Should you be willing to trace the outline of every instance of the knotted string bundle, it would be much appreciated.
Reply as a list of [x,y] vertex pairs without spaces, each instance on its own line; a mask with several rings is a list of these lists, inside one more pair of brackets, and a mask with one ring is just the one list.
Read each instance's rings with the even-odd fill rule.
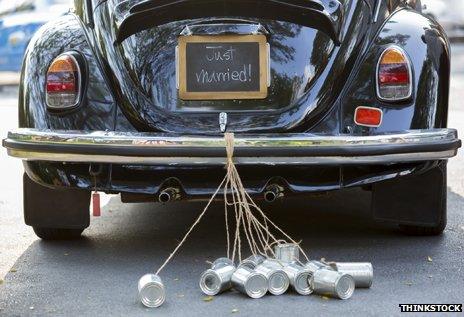
[[[224,137],[227,155],[226,170],[226,175],[203,210],[174,250],[156,272],[157,276],[171,260],[182,246],[195,228],[200,222],[219,193],[223,190],[225,213],[225,221],[227,241],[227,257],[234,261],[237,257],[240,262],[242,261],[242,235],[244,236],[249,249],[254,256],[258,254],[267,257],[275,256],[272,246],[276,244],[287,243],[297,244],[304,257],[309,260],[306,254],[296,242],[278,226],[268,218],[247,192],[243,184],[233,160],[234,154],[234,134],[230,133],[226,133]],[[229,208],[233,208],[235,219],[235,230],[231,232],[229,224]]]

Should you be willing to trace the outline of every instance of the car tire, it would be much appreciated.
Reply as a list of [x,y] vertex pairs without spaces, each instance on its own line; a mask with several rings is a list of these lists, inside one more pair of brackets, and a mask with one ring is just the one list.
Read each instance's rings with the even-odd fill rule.
[[403,225],[399,225],[400,230],[407,235],[414,236],[434,236],[441,235],[446,227],[446,224],[445,224],[434,227],[427,227],[415,226]]
[[84,229],[71,229],[51,228],[47,228],[33,227],[33,229],[36,235],[40,238],[44,240],[70,240],[79,239]]
[[447,223],[447,174],[446,161],[443,161],[425,172],[407,177],[402,177],[379,183],[373,185],[373,211],[375,219],[382,221],[394,222],[399,227],[400,231],[408,235],[423,236],[433,236],[440,235],[445,230]]
[[37,236],[45,240],[66,240],[79,238],[84,230],[90,225],[90,215],[89,211],[90,201],[90,193],[89,191],[72,188],[50,188],[40,185],[24,174],[23,181],[24,216],[26,224],[32,226]]

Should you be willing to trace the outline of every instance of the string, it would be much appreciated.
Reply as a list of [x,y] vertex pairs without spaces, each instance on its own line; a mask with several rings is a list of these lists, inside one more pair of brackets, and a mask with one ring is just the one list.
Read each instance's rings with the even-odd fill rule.
[[[201,221],[221,189],[223,189],[226,232],[227,250],[226,248],[228,258],[235,262],[236,255],[241,263],[242,259],[242,245],[241,234],[243,233],[249,248],[253,255],[259,254],[267,257],[271,256],[275,257],[273,245],[287,243],[286,239],[296,245],[308,262],[309,258],[299,244],[268,218],[264,212],[257,205],[246,190],[233,160],[235,147],[234,134],[227,132],[224,136],[227,157],[226,166],[227,171],[225,176],[208,203],[171,254],[168,257],[156,272],[157,276],[172,259],[188,238],[192,232]],[[231,232],[229,227],[228,210],[232,205],[233,207],[235,222],[235,231],[231,242]],[[272,228],[285,238],[285,239],[278,239],[271,231]],[[231,195],[232,201],[227,197]]]

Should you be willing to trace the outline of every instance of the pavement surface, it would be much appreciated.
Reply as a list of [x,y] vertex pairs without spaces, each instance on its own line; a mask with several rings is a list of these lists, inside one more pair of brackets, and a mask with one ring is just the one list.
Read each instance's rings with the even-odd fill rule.
[[[180,252],[161,274],[167,289],[167,302],[156,310],[145,308],[138,302],[136,284],[140,276],[160,266],[203,208],[203,203],[173,203],[165,206],[145,204],[122,205],[118,198],[113,198],[104,209],[102,218],[94,219],[83,240],[71,242],[46,242],[36,239],[29,228],[22,224],[21,197],[21,164],[0,152],[0,280],[0,316],[145,316],[177,316],[268,315],[321,316],[346,315],[359,316],[400,315],[398,303],[464,303],[464,152],[449,162],[448,202],[449,224],[444,235],[437,237],[410,237],[401,235],[393,226],[371,222],[369,214],[370,195],[360,190],[351,190],[305,200],[293,199],[265,207],[271,218],[302,243],[311,257],[343,261],[371,261],[375,269],[374,286],[368,290],[358,289],[349,301],[340,301],[317,296],[303,297],[291,293],[278,297],[268,296],[259,300],[251,300],[236,292],[230,292],[209,300],[199,291],[198,282],[201,272],[207,268],[206,262],[225,255],[225,237],[221,203],[215,204]],[[453,51],[453,63],[450,120],[450,127],[458,128],[464,137],[464,46],[454,46]],[[16,124],[16,108],[14,92],[5,91],[0,97],[0,131],[2,135]]]

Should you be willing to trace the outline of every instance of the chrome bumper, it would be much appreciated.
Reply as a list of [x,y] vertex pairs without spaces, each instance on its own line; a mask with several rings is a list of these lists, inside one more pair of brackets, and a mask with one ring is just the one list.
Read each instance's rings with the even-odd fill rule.
[[[384,134],[372,136],[328,136],[308,134],[292,134],[236,135],[234,156],[236,164],[270,165],[338,165],[385,164],[441,160],[454,157],[461,146],[456,129],[438,129],[436,130],[416,130],[393,134]],[[10,156],[31,161],[71,162],[161,165],[220,165],[225,163],[226,152],[223,136],[190,136],[147,133],[60,131],[25,129],[19,129],[9,133],[3,144]]]

